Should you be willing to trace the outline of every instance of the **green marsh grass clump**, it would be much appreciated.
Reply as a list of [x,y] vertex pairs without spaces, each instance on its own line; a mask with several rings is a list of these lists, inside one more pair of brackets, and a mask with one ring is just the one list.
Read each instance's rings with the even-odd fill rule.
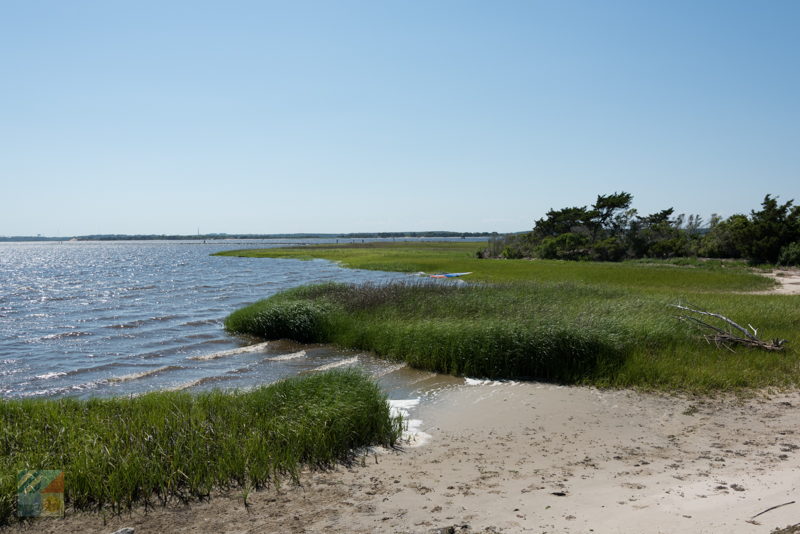
[[[514,283],[462,285],[418,283],[375,285],[321,284],[289,290],[236,312],[238,320],[225,322],[230,331],[267,337],[269,317],[261,312],[276,307],[286,310],[298,305],[313,306],[325,311],[319,322],[324,325],[310,341],[332,343],[345,347],[371,351],[386,358],[404,361],[417,368],[446,373],[488,378],[533,379],[564,383],[702,391],[748,387],[800,385],[800,359],[792,347],[783,353],[765,353],[741,348],[734,353],[706,344],[698,334],[678,319],[670,305],[681,301],[759,326],[761,338],[786,337],[797,330],[800,319],[797,299],[768,295],[732,295],[718,292],[668,293],[661,291],[635,291],[612,285],[592,285],[569,282],[518,282]],[[240,327],[251,314],[250,324],[261,325],[258,331]]]
[[228,331],[241,332],[246,332],[252,335],[270,339],[289,338],[302,342],[312,342],[324,337],[327,324],[327,306],[315,302],[274,299],[270,301],[261,301],[256,304],[233,313],[226,319],[225,324]]
[[297,478],[301,465],[320,467],[348,458],[354,449],[372,444],[393,445],[400,436],[400,421],[391,417],[386,397],[369,378],[355,371],[335,371],[289,380],[245,392],[224,393],[217,391],[205,393],[157,392],[130,398],[31,400],[0,400],[0,525],[12,521],[16,504],[16,472],[27,469],[64,469],[66,503],[77,509],[97,509],[108,507],[117,512],[139,503],[147,505],[207,497],[213,489],[234,487],[255,488],[278,484],[283,477]]

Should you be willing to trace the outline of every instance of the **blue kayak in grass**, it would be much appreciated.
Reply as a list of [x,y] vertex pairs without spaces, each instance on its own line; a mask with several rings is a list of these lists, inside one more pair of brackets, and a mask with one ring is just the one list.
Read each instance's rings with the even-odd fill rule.
[[470,274],[473,274],[470,272],[463,272],[461,273],[447,273],[430,275],[430,278],[449,278],[458,277]]

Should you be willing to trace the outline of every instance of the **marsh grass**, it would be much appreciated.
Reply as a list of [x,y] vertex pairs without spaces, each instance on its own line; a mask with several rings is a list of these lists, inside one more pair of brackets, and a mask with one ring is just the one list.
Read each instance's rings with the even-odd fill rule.
[[101,509],[109,506],[115,513],[141,502],[146,506],[207,497],[214,488],[241,488],[246,493],[253,489],[277,484],[286,477],[296,479],[302,465],[321,467],[349,458],[355,448],[374,444],[393,445],[400,435],[400,421],[391,417],[386,397],[368,377],[353,371],[335,371],[287,380],[246,392],[224,393],[217,391],[205,393],[157,392],[131,398],[32,400],[7,400],[0,402],[0,525],[14,518],[16,502],[16,472],[26,469],[59,469],[65,471],[67,503],[77,509]]
[[[375,285],[324,284],[297,288],[277,295],[236,312],[225,323],[229,330],[266,338],[287,337],[373,351],[378,355],[407,362],[414,367],[451,374],[491,378],[535,379],[563,383],[700,391],[800,384],[800,371],[794,336],[800,321],[798,298],[764,295],[737,295],[703,292],[665,293],[661,291],[635,291],[619,287],[565,282],[519,282],[515,283],[462,285],[419,283]],[[782,337],[790,339],[790,349],[779,354],[740,349],[733,352],[707,344],[701,335],[676,318],[673,303],[687,303],[722,313],[740,322],[756,325],[762,338]],[[296,335],[288,325],[295,310],[304,310]]]
[[349,268],[403,272],[473,272],[464,280],[486,282],[571,282],[666,292],[683,291],[751,291],[768,289],[775,286],[774,281],[754,273],[740,262],[702,261],[694,259],[660,260],[646,260],[642,262],[584,262],[553,260],[501,260],[477,259],[474,252],[486,244],[473,242],[407,243],[368,243],[356,245],[326,245],[284,248],[238,250],[221,252],[216,255],[261,258],[289,258],[307,260],[322,258],[337,262]]

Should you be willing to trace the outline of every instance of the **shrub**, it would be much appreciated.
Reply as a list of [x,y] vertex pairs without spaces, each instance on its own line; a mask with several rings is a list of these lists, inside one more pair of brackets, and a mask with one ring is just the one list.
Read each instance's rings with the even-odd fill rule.
[[648,256],[659,258],[685,257],[689,255],[689,241],[681,236],[669,239],[664,239],[653,243],[648,250]]
[[625,257],[627,248],[623,242],[618,237],[609,237],[594,244],[591,251],[592,259],[596,261],[620,261]]
[[778,264],[784,266],[800,266],[800,241],[798,241],[785,246],[781,249],[778,260]]
[[524,256],[523,252],[518,247],[507,246],[502,250],[501,257],[505,259],[522,259]]
[[543,239],[541,244],[537,250],[537,254],[540,258],[547,259],[560,259],[571,260],[588,259],[588,252],[586,246],[589,240],[587,236],[574,233],[565,233],[555,237],[547,237]]
[[476,252],[477,259],[493,258],[514,259],[528,258],[533,256],[533,248],[529,234],[509,234],[507,235],[492,237],[488,242],[487,247]]

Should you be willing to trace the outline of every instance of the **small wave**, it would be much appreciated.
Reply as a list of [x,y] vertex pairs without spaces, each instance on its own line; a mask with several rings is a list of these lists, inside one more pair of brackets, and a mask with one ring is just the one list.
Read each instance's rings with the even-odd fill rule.
[[108,379],[108,382],[116,383],[140,379],[143,378],[164,372],[175,370],[182,370],[187,368],[181,366],[166,366],[138,373],[134,373]]
[[137,286],[127,287],[120,289],[123,291],[137,291],[154,289],[157,287],[154,285],[147,285],[145,286]]
[[54,334],[50,334],[39,338],[35,341],[54,340],[75,337],[81,337],[94,335],[90,332],[76,331],[72,331],[70,332],[65,332]]
[[278,356],[266,358],[262,361],[268,361],[277,362],[290,360],[300,358],[306,356],[306,350],[302,350],[297,352],[292,353]]
[[201,333],[197,334],[193,334],[184,337],[187,339],[191,339],[192,340],[196,339],[207,340],[216,338],[216,335],[211,333]]
[[99,382],[88,382],[86,383],[39,390],[18,392],[10,392],[10,394],[5,396],[24,398],[44,396],[55,396],[97,388]]
[[268,346],[270,342],[265,342],[257,344],[213,353],[205,355],[188,357],[191,360],[198,360],[203,361],[226,357],[238,354],[254,352],[259,352]]
[[402,363],[378,370],[372,374],[372,379],[377,379],[407,367],[408,364]]
[[183,315],[172,314],[168,315],[167,315],[151,317],[146,321],[153,322],[169,321],[172,320],[181,318],[185,317]]
[[225,373],[231,375],[247,373],[252,371],[253,367],[252,365],[248,365],[240,368],[233,369]]
[[320,366],[311,370],[314,372],[318,372],[336,368],[340,367],[354,364],[358,362],[359,359],[357,355],[356,357],[341,360]]
[[71,370],[64,373],[64,376],[69,376],[90,373],[94,373],[106,369],[112,369],[118,367],[126,365],[120,362],[112,362],[96,366],[80,368]]
[[205,384],[210,383],[223,381],[232,379],[234,377],[226,376],[210,376],[183,383],[167,389],[165,390],[170,391],[180,391]]
[[[200,342],[190,342],[190,335],[183,338],[175,338],[168,341],[156,340],[149,342],[143,344],[141,348],[145,349],[157,346],[157,350],[140,353],[138,357],[142,359],[147,359],[160,358],[172,355],[181,355],[195,353],[201,350],[210,350],[210,346],[222,344],[229,345],[230,339],[220,339],[204,340]],[[188,357],[195,360],[198,357]]]
[[48,372],[50,373],[46,373],[39,375],[35,375],[35,378],[41,380],[46,380],[62,376],[66,376],[68,374],[65,372]]
[[144,320],[137,320],[135,321],[131,321],[129,322],[106,326],[105,328],[115,329],[136,328],[144,324]]
[[167,315],[161,316],[152,317],[144,319],[140,319],[122,323],[106,326],[106,328],[120,329],[133,328],[137,328],[149,323],[155,323],[177,319],[181,317],[180,315]]
[[182,324],[181,326],[195,326],[212,325],[221,323],[221,319],[207,319],[205,320],[200,320],[190,321]]
[[78,299],[80,295],[68,295],[66,296],[45,296],[41,297],[40,302],[56,302],[72,300]]

